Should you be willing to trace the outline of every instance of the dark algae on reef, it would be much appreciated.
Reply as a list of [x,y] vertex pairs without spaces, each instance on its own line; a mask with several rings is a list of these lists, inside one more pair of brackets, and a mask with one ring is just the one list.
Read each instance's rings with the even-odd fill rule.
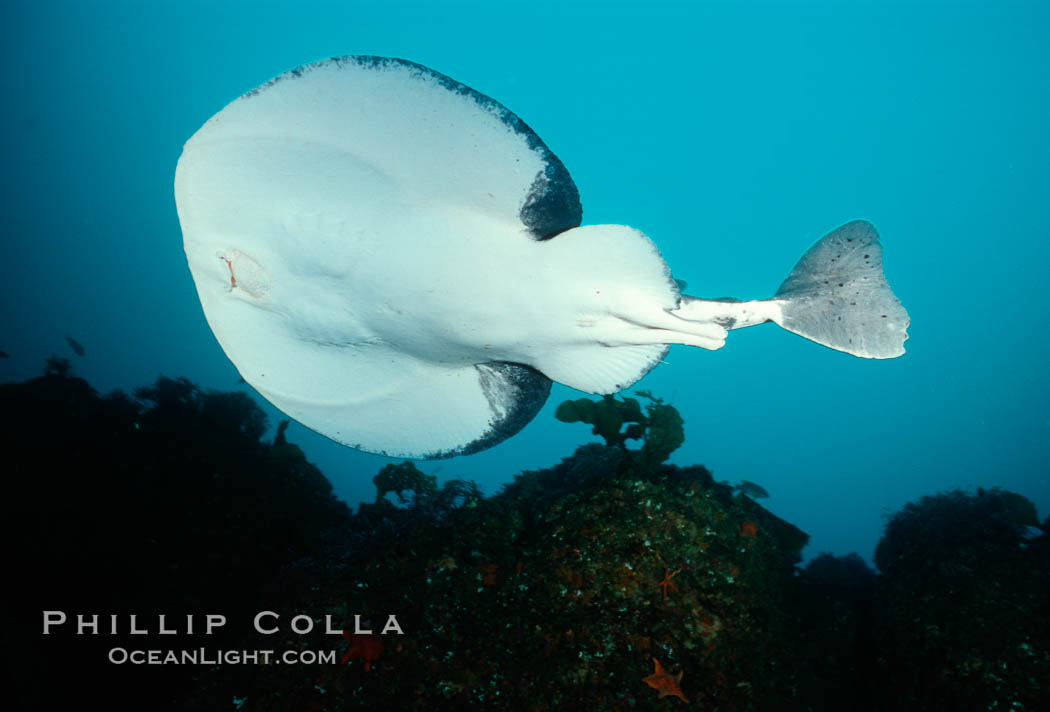
[[1050,565],[1049,518],[1040,525],[1032,502],[1010,491],[978,489],[974,495],[956,491],[920,498],[892,516],[874,555],[881,573],[877,590],[878,617],[875,628],[881,649],[894,651],[884,659],[884,675],[896,683],[903,709],[1050,710]]
[[[440,483],[408,462],[386,465],[375,477],[376,499],[350,514],[280,426],[269,441],[264,415],[246,395],[203,391],[185,379],[162,379],[129,395],[100,396],[61,359],[52,359],[42,377],[0,387],[7,474],[26,494],[7,499],[6,518],[15,552],[5,624],[16,642],[7,650],[18,709],[56,709],[91,700],[113,709],[253,710],[452,709],[560,710],[1038,710],[1048,708],[1048,540],[1031,504],[1017,494],[996,490],[936,495],[907,506],[890,521],[871,570],[860,557],[821,555],[798,567],[807,536],[701,466],[681,467],[664,464],[686,432],[675,408],[649,395],[567,401],[557,410],[560,421],[586,423],[603,442],[585,445],[551,469],[522,473],[491,498],[462,479]],[[144,616],[223,613],[230,623],[212,636],[77,636],[68,628],[41,636],[40,615],[46,610]],[[203,646],[216,650],[333,651],[327,664],[114,665],[106,657],[113,646],[176,649]],[[267,635],[251,627],[252,618],[268,610]],[[298,615],[313,629],[299,634],[287,624]]]

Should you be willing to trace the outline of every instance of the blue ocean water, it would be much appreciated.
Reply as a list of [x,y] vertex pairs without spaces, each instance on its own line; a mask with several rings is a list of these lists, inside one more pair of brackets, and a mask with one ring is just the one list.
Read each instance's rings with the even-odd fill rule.
[[[525,120],[567,166],[581,192],[585,224],[625,223],[648,233],[692,295],[769,297],[805,249],[824,233],[853,218],[870,219],[882,232],[887,276],[912,317],[907,355],[874,363],[827,350],[768,325],[733,333],[721,352],[673,347],[664,362],[637,385],[674,404],[685,418],[686,440],[671,462],[707,464],[717,479],[758,481],[773,495],[762,503],[813,536],[806,554],[858,552],[869,558],[888,514],[922,495],[955,488],[1004,487],[1033,499],[1044,518],[1050,509],[1047,444],[1050,439],[1050,348],[1042,291],[1047,276],[1050,179],[1048,8],[1040,2],[755,2],[259,3],[16,2],[1,9],[6,102],[0,121],[5,238],[1,245],[0,380],[34,377],[52,353],[73,358],[75,371],[101,391],[149,384],[159,375],[184,376],[206,388],[245,389],[207,327],[185,260],[171,185],[184,141],[227,102],[285,70],[325,57],[348,54],[394,55],[428,65],[498,100]],[[580,394],[557,385],[544,411],[516,437],[482,454],[419,464],[440,478],[474,478],[490,493],[521,470],[550,466],[593,435],[553,419],[556,404]],[[374,498],[373,476],[388,459],[346,449],[294,423],[288,432],[351,505]],[[84,357],[71,353],[66,335],[84,345]],[[272,425],[284,417],[267,405]]]

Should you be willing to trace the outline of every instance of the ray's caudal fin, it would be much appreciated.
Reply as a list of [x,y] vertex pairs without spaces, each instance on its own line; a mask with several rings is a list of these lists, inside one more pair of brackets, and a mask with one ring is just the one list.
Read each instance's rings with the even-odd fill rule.
[[673,314],[689,321],[712,322],[728,329],[736,329],[772,321],[787,330],[830,348],[863,358],[886,359],[903,355],[910,318],[884,278],[878,232],[869,222],[859,220],[845,224],[823,237],[804,254],[772,299],[749,301],[730,299],[703,299],[682,295],[682,304]]
[[865,358],[886,359],[902,355],[910,321],[907,313],[892,291],[884,276],[879,236],[873,225],[862,219],[846,224],[825,236],[807,251],[778,290],[773,300],[780,305],[779,317],[773,320],[787,330],[831,348]]

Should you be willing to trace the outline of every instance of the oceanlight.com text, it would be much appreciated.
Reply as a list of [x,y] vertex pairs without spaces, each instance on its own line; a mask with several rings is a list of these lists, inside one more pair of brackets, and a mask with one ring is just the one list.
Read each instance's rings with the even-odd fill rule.
[[262,664],[321,665],[337,663],[336,650],[286,650],[278,652],[273,650],[209,650],[202,648],[191,650],[131,649],[116,647],[109,651],[108,658],[111,663],[119,665],[127,664],[136,665],[243,665]]

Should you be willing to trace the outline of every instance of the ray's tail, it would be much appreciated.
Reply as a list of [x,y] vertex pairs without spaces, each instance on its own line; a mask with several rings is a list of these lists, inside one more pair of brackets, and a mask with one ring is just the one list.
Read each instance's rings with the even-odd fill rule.
[[773,300],[780,308],[771,319],[785,329],[828,347],[865,358],[885,359],[902,355],[910,321],[907,312],[893,293],[884,276],[879,236],[873,225],[862,219],[845,224],[822,238],[806,252],[780,287]]

